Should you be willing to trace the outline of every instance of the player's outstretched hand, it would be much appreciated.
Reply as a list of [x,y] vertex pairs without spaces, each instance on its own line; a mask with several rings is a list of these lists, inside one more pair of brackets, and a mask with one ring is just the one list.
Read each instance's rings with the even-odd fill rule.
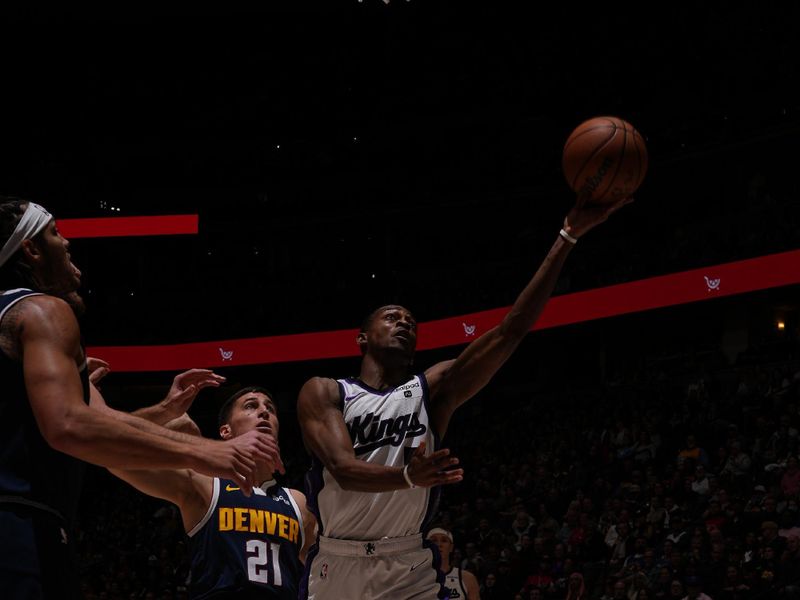
[[584,234],[599,224],[607,220],[611,214],[633,201],[632,197],[625,198],[615,203],[598,205],[594,204],[587,204],[585,198],[579,197],[576,204],[566,217],[564,223],[564,230],[570,235],[576,238],[580,238]]
[[202,447],[196,456],[198,463],[195,469],[205,475],[223,477],[239,483],[244,494],[250,496],[253,487],[260,484],[259,477],[265,471],[270,474],[277,470],[281,473],[285,473],[278,445],[271,434],[254,430],[237,437],[222,441],[210,441]]
[[187,411],[200,391],[207,387],[217,387],[225,381],[225,377],[218,375],[207,369],[192,369],[176,375],[167,395],[161,403],[169,419],[176,419]]
[[107,375],[110,371],[110,364],[101,359],[93,357],[87,357],[86,360],[89,377],[90,382],[97,387],[101,379]]
[[425,457],[425,442],[421,442],[420,446],[414,452],[409,462],[407,473],[413,484],[419,487],[429,487],[460,482],[463,478],[463,469],[448,469],[460,463],[457,457],[450,457],[450,449],[441,449]]

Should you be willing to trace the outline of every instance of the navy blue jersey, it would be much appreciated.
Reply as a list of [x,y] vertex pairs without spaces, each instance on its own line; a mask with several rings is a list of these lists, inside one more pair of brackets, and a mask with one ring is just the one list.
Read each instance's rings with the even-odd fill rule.
[[299,508],[287,489],[274,485],[254,489],[251,497],[246,497],[235,482],[215,478],[211,503],[205,517],[190,531],[192,560],[190,597],[198,599],[227,596],[284,599],[296,599],[302,567],[299,554],[304,542],[303,522]]
[[[26,392],[21,361],[13,359],[0,350],[0,537],[3,541],[0,547],[0,588],[11,597],[55,597],[68,598],[77,593],[74,578],[75,569],[71,566],[71,549],[68,543],[75,519],[85,463],[51,448],[40,433]],[[0,323],[10,308],[18,302],[38,293],[26,288],[0,293]],[[89,401],[88,374],[84,364],[81,371],[85,403]]]

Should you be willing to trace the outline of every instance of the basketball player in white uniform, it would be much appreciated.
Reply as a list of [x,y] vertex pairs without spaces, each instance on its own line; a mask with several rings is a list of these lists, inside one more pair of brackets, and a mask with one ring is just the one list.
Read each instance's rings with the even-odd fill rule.
[[449,600],[480,600],[480,589],[476,575],[451,564],[450,560],[454,547],[454,540],[451,532],[442,528],[437,527],[430,530],[426,537],[437,546],[441,559],[441,564],[440,568],[445,578],[444,584]]
[[340,380],[313,377],[301,388],[297,411],[305,443],[312,454],[312,468],[307,477],[308,506],[316,513],[319,529],[318,543],[309,553],[301,596],[314,600],[444,598],[443,576],[438,570],[438,554],[420,533],[435,509],[435,486],[460,482],[464,474],[447,449],[438,449],[454,410],[482,389],[507,359],[535,323],[550,295],[567,256],[580,237],[630,200],[609,206],[584,206],[580,200],[569,213],[548,255],[500,324],[475,339],[455,360],[444,361],[416,374],[412,368],[417,336],[416,322],[408,310],[395,304],[379,308],[368,317],[356,339],[363,356],[359,378]]

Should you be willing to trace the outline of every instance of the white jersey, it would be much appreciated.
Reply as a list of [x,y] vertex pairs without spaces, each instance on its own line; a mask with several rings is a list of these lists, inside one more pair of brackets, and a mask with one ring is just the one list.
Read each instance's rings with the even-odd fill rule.
[[462,600],[467,599],[467,595],[465,587],[462,580],[462,570],[457,567],[452,567],[449,572],[445,574],[445,579],[444,586],[447,590],[449,595],[448,598],[451,600],[461,599]]
[[[421,373],[393,389],[376,390],[356,379],[338,380],[343,417],[349,432],[357,458],[373,464],[403,468],[419,444],[425,440],[427,456],[438,446],[438,440],[431,428],[429,420],[427,381]],[[343,490],[317,457],[313,457],[311,470],[307,477],[307,489],[310,508],[317,514],[320,534],[329,538],[353,540],[376,540],[418,534],[432,513],[439,491],[423,487],[376,493]]]

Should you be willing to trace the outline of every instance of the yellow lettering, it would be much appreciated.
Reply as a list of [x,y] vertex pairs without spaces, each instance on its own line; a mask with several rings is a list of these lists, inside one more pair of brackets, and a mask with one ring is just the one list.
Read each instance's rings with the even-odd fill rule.
[[280,522],[279,536],[283,538],[288,539],[288,525],[289,519],[286,515],[278,514],[278,518]]
[[294,519],[290,519],[289,528],[289,537],[291,541],[296,543],[298,540],[299,529],[299,525],[298,521]]
[[265,512],[266,531],[268,535],[274,535],[276,527],[277,517],[274,513],[267,511],[263,511]]
[[251,532],[264,533],[264,512],[266,511],[255,509],[250,509],[249,512],[250,523],[249,530]]
[[235,531],[249,531],[245,523],[248,513],[248,509],[238,507],[234,508],[235,518]]
[[219,508],[219,531],[228,531],[232,530],[233,526],[233,516],[231,508]]

